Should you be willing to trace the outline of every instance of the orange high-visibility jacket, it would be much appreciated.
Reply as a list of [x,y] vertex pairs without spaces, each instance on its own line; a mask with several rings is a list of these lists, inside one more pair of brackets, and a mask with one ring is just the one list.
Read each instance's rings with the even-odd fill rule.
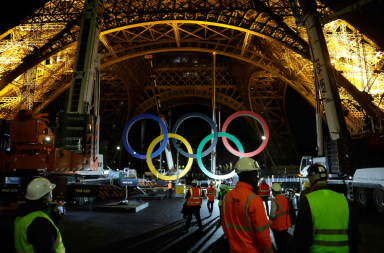
[[169,183],[168,185],[168,189],[172,189],[172,183]]
[[202,204],[202,189],[200,189],[196,187],[192,187],[190,190],[189,188],[190,196],[187,201],[187,206],[198,206]]
[[273,252],[268,221],[262,199],[259,196],[252,192],[252,186],[246,183],[238,181],[235,188],[227,193],[223,202],[222,210],[223,214],[222,219],[222,225],[225,235],[228,239],[230,244],[230,253],[236,253],[244,252],[251,253],[264,253]]
[[258,195],[261,196],[269,196],[270,194],[270,189],[269,185],[264,182],[261,182],[259,186],[259,188]]
[[291,225],[291,223],[289,213],[289,205],[288,201],[286,197],[282,195],[278,195],[272,200],[276,202],[278,209],[276,212],[276,218],[272,221],[271,226],[273,229],[279,231],[288,229]]
[[208,191],[207,189],[207,194],[206,194],[208,201],[214,201],[215,198],[217,193],[215,188],[213,186],[209,186]]

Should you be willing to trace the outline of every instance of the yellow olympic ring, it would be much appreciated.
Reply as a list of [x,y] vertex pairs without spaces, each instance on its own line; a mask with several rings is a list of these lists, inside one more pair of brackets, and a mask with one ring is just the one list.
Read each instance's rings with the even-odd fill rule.
[[[147,153],[147,160],[148,166],[153,175],[157,175],[158,173],[154,167],[152,163],[151,156],[154,146],[164,138],[162,134],[152,141],[148,148]],[[193,154],[191,146],[187,141],[186,139],[181,136],[177,134],[172,133],[168,133],[168,138],[174,138],[180,140],[186,147],[189,154]],[[184,170],[179,174],[179,178],[183,177],[186,173],[187,174],[191,167],[193,162],[193,158],[188,158],[188,162]],[[177,175],[171,176],[166,176],[159,173],[158,177],[161,179],[168,181],[175,180],[177,180]]]

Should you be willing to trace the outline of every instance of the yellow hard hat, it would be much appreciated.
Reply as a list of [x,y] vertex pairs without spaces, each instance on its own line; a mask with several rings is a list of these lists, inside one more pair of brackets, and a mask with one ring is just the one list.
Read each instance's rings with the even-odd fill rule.
[[303,186],[307,188],[309,188],[310,187],[308,181],[307,181],[305,182],[304,182]]
[[255,171],[260,170],[259,166],[257,165],[256,161],[251,158],[250,158],[244,157],[246,158],[240,158],[236,164],[235,166],[235,170],[237,174],[240,174],[241,172],[250,171]]
[[280,184],[278,183],[273,183],[271,187],[272,190],[276,192],[278,192],[282,191],[282,188]]

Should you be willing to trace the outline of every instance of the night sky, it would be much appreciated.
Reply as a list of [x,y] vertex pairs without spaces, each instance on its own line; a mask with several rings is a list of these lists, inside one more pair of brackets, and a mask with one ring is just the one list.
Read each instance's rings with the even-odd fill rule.
[[[297,146],[301,155],[315,155],[316,137],[314,109],[295,91],[288,86],[286,96],[286,106],[287,114],[291,130]],[[383,5],[363,8],[361,12],[352,14],[345,18],[351,23],[372,38],[384,49],[384,33],[381,32],[384,25],[384,20],[382,16]],[[22,1],[22,5],[17,1],[2,1],[0,11],[0,34],[14,26],[18,25],[21,20],[36,9],[44,4],[47,0],[34,0],[32,1]],[[199,119],[190,119],[182,124],[178,132],[188,140],[195,150],[199,143],[204,137],[210,133],[210,129],[209,124]],[[249,139],[249,129],[244,128],[244,120],[239,118],[231,123],[227,131],[234,135],[243,143],[246,152],[254,150],[259,144],[259,140]],[[211,115],[211,108],[202,106],[187,106],[172,108],[173,113],[172,122],[175,122],[177,118],[186,113],[195,111]],[[218,154],[218,164],[229,162],[235,163],[237,158],[229,153],[225,148],[220,138],[217,146]],[[156,123],[147,120],[145,142],[146,148],[154,138],[159,135],[159,129]],[[66,98],[63,94],[44,111],[50,113],[51,122],[53,122],[55,116],[59,109],[63,109]],[[356,1],[346,0],[321,0],[335,11],[336,11]],[[133,167],[139,166],[139,160],[131,157],[123,148],[122,165],[127,166],[129,161]],[[134,149],[140,152],[140,139],[135,138],[130,140]],[[132,136],[140,137],[140,124],[138,123],[132,130]],[[222,124],[229,115],[222,113]],[[208,156],[203,162],[209,166]],[[181,158],[181,164],[186,163],[186,159]],[[324,129],[324,133],[327,133],[327,129]],[[209,145],[209,142],[204,149]]]

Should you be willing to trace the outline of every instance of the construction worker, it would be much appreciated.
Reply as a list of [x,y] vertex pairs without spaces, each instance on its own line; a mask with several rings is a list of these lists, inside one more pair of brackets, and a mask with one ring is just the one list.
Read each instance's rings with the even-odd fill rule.
[[14,223],[15,231],[14,230],[16,252],[65,252],[65,249],[59,229],[55,225],[54,221],[57,222],[64,215],[65,211],[62,203],[56,205],[52,213],[50,210],[50,206],[52,199],[52,190],[57,186],[51,183],[47,178],[37,178],[30,182],[27,187],[26,199],[26,203],[19,207],[17,217]]
[[200,214],[200,210],[204,193],[201,189],[197,188],[198,180],[194,179],[191,184],[192,184],[192,188],[189,189],[186,195],[187,202],[185,208],[186,206],[185,214],[186,212],[187,216],[186,227],[185,232],[189,232],[189,227],[192,219],[192,215],[195,215],[200,231],[201,232],[203,232],[203,229]]
[[172,196],[173,190],[172,181],[169,181],[168,186],[169,194],[169,198],[173,197]]
[[289,203],[287,198],[281,194],[282,188],[279,183],[273,183],[271,188],[272,190],[272,194],[274,198],[271,203],[270,225],[272,229],[274,235],[275,241],[277,248],[277,253],[281,253],[285,252],[285,243],[287,231],[291,224],[289,213]]
[[225,189],[228,193],[230,190],[229,183],[228,185],[225,179],[222,183],[224,186],[225,184]]
[[265,204],[266,212],[269,217],[269,206],[268,202],[270,195],[270,189],[269,185],[265,182],[265,178],[263,176],[261,179],[261,183],[259,185],[258,195],[260,196]]
[[220,187],[220,189],[218,197],[218,203],[220,214],[220,220],[222,220],[222,205],[224,197],[227,192],[226,188],[224,184],[221,184]]
[[222,225],[225,235],[229,241],[231,253],[236,252],[262,252],[264,253],[273,252],[269,226],[262,199],[252,191],[254,188],[258,188],[258,170],[260,169],[255,161],[250,158],[242,158],[235,164],[235,170],[239,177],[239,180],[234,189],[228,192],[225,197],[223,203],[223,210]]
[[209,213],[209,215],[212,215],[214,200],[216,196],[217,193],[215,187],[214,188],[214,183],[212,180],[210,183],[210,186],[208,187],[206,197],[207,195],[207,206]]
[[309,186],[312,192],[308,194],[301,199],[301,207],[299,210],[295,226],[294,236],[294,240],[297,252],[337,252],[339,253],[358,252],[358,246],[361,242],[353,208],[349,208],[348,203],[344,195],[328,189],[327,185],[328,173],[326,168],[320,164],[313,164],[308,169]]

